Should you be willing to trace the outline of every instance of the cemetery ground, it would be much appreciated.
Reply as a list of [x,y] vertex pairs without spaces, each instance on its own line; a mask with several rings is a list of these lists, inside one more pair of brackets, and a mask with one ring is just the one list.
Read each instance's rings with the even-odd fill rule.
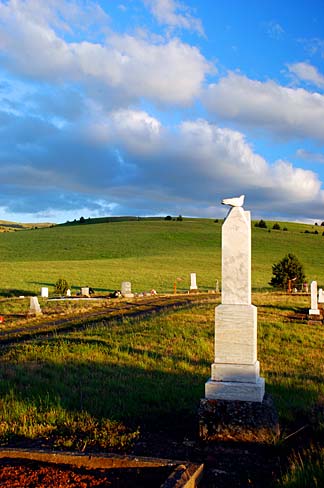
[[[160,308],[162,297],[127,300],[117,300],[104,312],[102,302],[59,303],[62,309],[49,311],[39,318],[18,318],[16,322],[5,321],[2,331],[30,328],[30,336],[14,336],[12,342],[2,336],[0,363],[0,436],[2,447],[66,450],[86,453],[104,452],[185,460],[205,464],[205,473],[200,486],[207,487],[323,486],[324,476],[324,399],[322,354],[324,331],[322,323],[308,323],[309,294],[253,293],[253,302],[258,308],[258,356],[267,391],[273,396],[279,414],[281,430],[280,438],[269,445],[257,444],[247,437],[245,442],[225,441],[209,445],[200,444],[197,435],[198,427],[197,410],[200,398],[204,397],[204,385],[210,374],[210,366],[213,360],[214,322],[214,308],[220,301],[219,295],[197,294],[165,297],[173,303],[171,310]],[[94,475],[94,483],[83,486],[98,486],[102,473],[77,472],[76,476]],[[132,304],[147,314],[131,316],[124,313]],[[22,312],[23,301],[12,300],[16,315]],[[61,318],[71,321],[70,327],[59,331]],[[145,308],[144,302],[155,304],[157,310]],[[76,306],[78,310],[66,314],[64,308]],[[180,305],[181,297],[192,300]],[[46,335],[44,329],[45,323],[49,323]]]

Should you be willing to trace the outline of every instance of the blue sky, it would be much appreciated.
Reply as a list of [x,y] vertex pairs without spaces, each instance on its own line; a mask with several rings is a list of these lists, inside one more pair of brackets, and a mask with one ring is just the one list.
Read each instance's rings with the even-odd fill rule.
[[225,210],[220,204],[221,198],[246,194],[245,208],[251,210],[254,218],[308,221],[324,221],[324,7],[322,1],[232,0],[116,0],[112,1],[38,0],[0,0],[0,219],[28,222],[62,222],[76,218],[115,215],[181,215],[213,218],[223,216]]

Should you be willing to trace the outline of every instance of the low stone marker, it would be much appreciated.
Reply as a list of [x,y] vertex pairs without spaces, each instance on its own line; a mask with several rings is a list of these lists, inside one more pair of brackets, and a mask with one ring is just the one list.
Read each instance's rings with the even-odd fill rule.
[[71,296],[71,291],[69,288],[66,292],[66,296],[69,297]]
[[317,281],[312,281],[311,284],[311,307],[309,310],[309,315],[320,315],[320,312],[318,308],[317,293]]
[[215,309],[215,358],[211,368],[211,377],[205,385],[205,399],[201,399],[199,411],[199,433],[202,440],[218,440],[226,437],[241,441],[247,435],[255,440],[270,441],[279,433],[278,418],[271,397],[265,394],[265,382],[259,373],[260,366],[257,357],[257,309],[251,302],[251,221],[250,212],[246,211],[233,199],[234,203],[222,226],[222,303]]
[[121,292],[122,296],[126,298],[130,298],[134,297],[134,294],[132,293],[131,286],[131,282],[128,282],[126,281],[121,283]]
[[318,291],[318,303],[324,303],[324,293],[322,288],[321,287]]
[[81,287],[81,295],[85,297],[90,297],[89,288],[90,287]]
[[198,289],[196,281],[196,273],[191,273],[190,276],[191,279],[190,290],[196,290]]
[[42,287],[41,290],[41,297],[44,298],[48,298],[48,288],[46,287]]
[[37,297],[30,297],[30,308],[28,313],[31,315],[37,315],[42,314],[41,308],[39,304],[38,299]]

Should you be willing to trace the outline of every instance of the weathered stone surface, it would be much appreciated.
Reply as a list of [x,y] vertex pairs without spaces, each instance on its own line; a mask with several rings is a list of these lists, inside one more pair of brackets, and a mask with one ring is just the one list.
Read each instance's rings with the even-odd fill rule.
[[216,307],[215,320],[215,363],[254,364],[257,359],[257,308],[252,305],[220,305]]
[[251,304],[251,231],[250,212],[245,211],[240,207],[233,207],[230,211],[222,227],[222,304]]
[[199,422],[199,436],[202,441],[217,441],[226,440],[245,441],[271,443],[279,436],[280,432],[277,412],[271,396],[267,393],[261,402],[231,401],[202,399],[198,410]]

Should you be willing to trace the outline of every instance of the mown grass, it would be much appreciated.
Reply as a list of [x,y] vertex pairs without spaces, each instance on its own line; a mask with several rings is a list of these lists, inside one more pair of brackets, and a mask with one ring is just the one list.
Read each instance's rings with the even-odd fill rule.
[[[113,222],[89,225],[62,226],[11,233],[0,234],[0,250],[2,277],[0,293],[18,295],[39,292],[41,286],[49,286],[51,292],[58,278],[65,277],[75,292],[82,286],[91,286],[99,292],[120,289],[121,281],[131,281],[135,292],[154,289],[160,292],[171,292],[176,278],[182,278],[177,282],[178,290],[183,291],[190,287],[190,272],[196,272],[198,286],[202,289],[214,289],[216,281],[221,279],[221,220],[216,223],[212,220],[202,219],[193,219],[181,221],[155,221]],[[281,223],[281,227],[286,226],[288,231],[276,231],[252,227],[252,284],[254,289],[268,289],[272,271],[272,264],[279,261],[287,252],[294,252],[304,265],[308,281],[317,280],[320,286],[324,285],[324,238],[321,233],[322,227],[313,227],[305,224]],[[312,231],[319,229],[318,235],[304,233],[305,229]]]

